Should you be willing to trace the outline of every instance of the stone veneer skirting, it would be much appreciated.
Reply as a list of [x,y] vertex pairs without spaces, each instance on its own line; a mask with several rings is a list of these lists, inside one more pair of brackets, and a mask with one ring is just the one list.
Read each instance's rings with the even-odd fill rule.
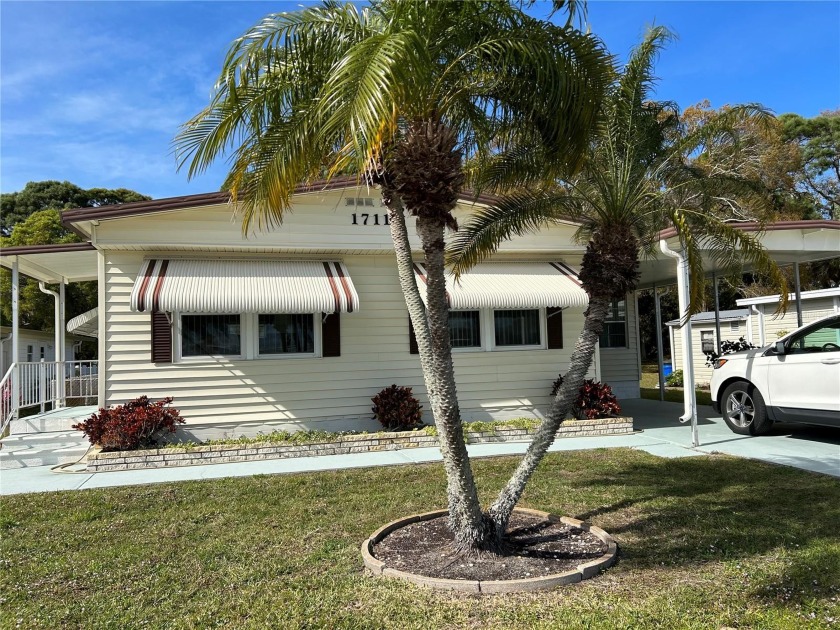
[[[300,444],[262,443],[240,444],[222,444],[184,448],[167,448],[147,450],[90,453],[87,462],[87,471],[96,472],[251,461],[282,458],[334,455],[438,446],[438,438],[421,431],[407,432],[387,432],[337,436],[334,441],[322,441]],[[633,432],[633,418],[620,417],[590,420],[566,420],[557,432],[557,438],[565,438],[628,434]],[[489,432],[474,432],[466,434],[467,444],[514,442],[526,441],[535,430],[500,426]]]

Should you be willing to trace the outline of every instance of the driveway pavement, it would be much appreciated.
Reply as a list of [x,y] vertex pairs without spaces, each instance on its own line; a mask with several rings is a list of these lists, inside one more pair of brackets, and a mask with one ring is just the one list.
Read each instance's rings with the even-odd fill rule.
[[[795,467],[840,478],[840,429],[801,428],[781,425],[775,428],[771,435],[757,438],[739,436],[731,432],[710,407],[699,407],[699,431],[701,447],[691,449],[690,428],[676,420],[683,410],[680,404],[637,399],[622,402],[623,412],[633,417],[637,433],[623,436],[608,436],[560,439],[551,447],[550,451],[570,451],[596,448],[629,447],[667,458],[701,456],[717,452]],[[47,466],[0,471],[0,495],[146,484],[185,480],[286,473],[408,464],[440,461],[440,454],[437,447],[368,453],[246,462],[172,468],[94,473],[55,473]],[[522,454],[527,447],[526,443],[469,445],[469,452],[472,457],[483,457]]]

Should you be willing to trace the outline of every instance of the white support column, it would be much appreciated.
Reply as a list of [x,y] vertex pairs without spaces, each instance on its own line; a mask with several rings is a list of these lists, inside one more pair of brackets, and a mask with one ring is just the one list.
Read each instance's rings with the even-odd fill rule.
[[664,393],[665,387],[664,366],[662,329],[660,296],[658,291],[658,287],[654,283],[653,288],[653,293],[655,305],[656,344],[657,354],[659,392],[659,401],[665,401]]
[[694,375],[691,321],[689,315],[690,300],[689,295],[690,274],[687,260],[682,254],[672,251],[665,240],[660,240],[660,250],[668,256],[677,260],[678,297],[681,326],[684,391],[684,414],[680,418],[680,422],[691,422],[691,438],[693,447],[699,446],[699,438],[697,424],[697,411]]
[[[12,351],[11,364],[19,363],[20,359],[19,318],[19,266],[18,257],[15,256],[12,266]],[[17,419],[19,414],[20,390],[20,369],[16,368],[11,375],[12,389],[11,393],[12,399],[12,406],[15,410],[13,418]]]
[[63,277],[59,285],[59,318],[60,330],[59,345],[56,350],[56,360],[59,362],[56,368],[56,375],[58,390],[58,405],[62,407],[66,405],[66,318],[66,281]]
[[793,267],[794,273],[795,296],[797,319],[797,327],[802,327],[803,325],[802,313],[801,298],[800,273],[799,266],[799,261],[795,262]]

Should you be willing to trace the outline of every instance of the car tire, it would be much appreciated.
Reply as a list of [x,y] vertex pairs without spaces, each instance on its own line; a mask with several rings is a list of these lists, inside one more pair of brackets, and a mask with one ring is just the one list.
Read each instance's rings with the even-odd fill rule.
[[724,420],[729,428],[737,434],[757,436],[766,434],[772,425],[772,421],[768,416],[766,406],[760,392],[750,383],[743,381],[738,381],[728,386],[724,391],[721,401],[721,408]]

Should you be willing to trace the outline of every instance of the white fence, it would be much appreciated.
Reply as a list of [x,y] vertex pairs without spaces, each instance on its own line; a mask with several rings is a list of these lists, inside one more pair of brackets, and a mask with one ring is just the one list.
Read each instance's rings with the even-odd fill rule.
[[98,393],[98,360],[58,362],[54,361],[26,362],[13,363],[0,382],[0,435],[3,435],[8,422],[19,414],[20,410],[33,407],[40,407],[40,412],[44,412],[48,406],[54,408],[66,406],[68,400],[80,400],[88,404],[96,400]]

